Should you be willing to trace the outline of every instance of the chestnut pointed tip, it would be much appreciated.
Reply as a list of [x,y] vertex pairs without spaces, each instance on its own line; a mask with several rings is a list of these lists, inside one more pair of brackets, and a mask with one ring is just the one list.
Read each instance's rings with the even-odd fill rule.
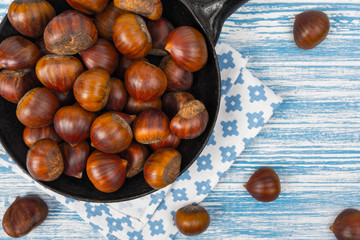
[[83,172],[79,173],[73,176],[79,179],[83,178],[82,177],[82,173]]
[[329,227],[330,231],[334,232],[334,228],[333,225]]

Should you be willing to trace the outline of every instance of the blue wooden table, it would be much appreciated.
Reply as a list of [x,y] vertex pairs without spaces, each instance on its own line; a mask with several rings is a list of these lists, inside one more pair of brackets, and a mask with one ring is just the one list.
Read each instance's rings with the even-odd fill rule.
[[[207,231],[194,239],[311,239],[326,240],[335,239],[329,228],[337,214],[347,207],[360,208],[360,54],[360,0],[331,0],[327,1],[299,0],[250,0],[226,21],[220,39],[242,53],[248,60],[248,67],[254,75],[284,98],[284,102],[261,132],[244,151],[211,194],[202,203],[209,211],[212,221]],[[48,218],[41,227],[34,230],[27,238],[32,239],[104,239],[101,235],[74,213],[50,197],[44,197],[51,210]],[[317,9],[326,12],[330,19],[331,28],[328,36],[324,42],[314,49],[306,51],[297,48],[293,41],[292,30],[295,15],[310,9]],[[282,183],[282,192],[279,198],[271,203],[260,203],[250,197],[243,186],[254,171],[261,166],[270,166],[276,170]],[[17,195],[39,192],[36,186],[7,169],[0,167],[0,216]],[[0,0],[1,16],[10,1]],[[0,239],[7,239],[6,234],[0,230]],[[189,239],[181,234],[177,234],[176,239]]]

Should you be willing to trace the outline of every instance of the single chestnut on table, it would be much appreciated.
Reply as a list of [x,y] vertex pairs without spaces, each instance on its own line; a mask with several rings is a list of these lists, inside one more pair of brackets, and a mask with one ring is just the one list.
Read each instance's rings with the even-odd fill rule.
[[163,11],[161,0],[134,0],[130,1],[114,0],[114,4],[115,6],[128,11],[131,12],[141,15],[147,18],[152,20],[156,20],[160,18],[162,14],[162,9]]
[[57,143],[50,139],[41,139],[35,143],[31,146],[27,153],[26,161],[26,165],[27,169],[32,177],[33,177],[37,180],[44,181],[52,181],[57,179],[62,174],[64,169],[64,165],[63,158],[61,152]]
[[9,69],[13,70],[20,69],[29,68],[33,67],[36,63],[40,56],[40,51],[36,45],[30,41],[21,36],[14,36],[4,39],[0,44],[0,69]]
[[166,19],[162,17],[159,19],[154,21],[150,20],[146,22],[149,33],[150,32],[152,39],[152,49],[149,54],[157,56],[164,56],[168,54],[165,50],[166,40],[171,31],[174,30],[174,26]]
[[293,34],[296,45],[300,48],[306,50],[314,48],[318,45],[325,39],[328,34],[330,27],[330,22],[328,16],[323,12],[319,10],[310,10],[301,13],[295,16],[295,20],[293,30]]
[[185,102],[187,102],[196,98],[191,94],[187,92],[168,92],[163,95],[162,99],[163,105],[163,111],[170,117],[168,118],[173,118],[179,111]]
[[0,73],[0,95],[10,102],[17,103],[25,94],[25,93],[34,88],[40,86],[40,83],[37,78],[35,73],[32,69],[28,68],[27,69],[11,70],[2,70]]
[[100,110],[104,108],[108,100],[111,88],[110,75],[104,70],[99,68],[95,68],[86,71],[79,75],[74,84],[73,89],[74,96],[81,107],[88,111],[95,112]]
[[123,184],[125,180],[126,176],[126,169],[127,161],[122,159],[116,154],[109,154],[98,151],[94,151],[89,157],[87,162],[86,169],[88,177],[95,187],[97,189],[103,192],[108,193],[114,192],[120,188]]
[[132,130],[130,126],[125,119],[118,114],[112,112],[108,112],[103,114],[96,118],[91,126],[90,133],[91,145],[97,149],[103,152],[108,153],[118,153],[124,150],[129,147],[131,143],[133,138],[133,134]]
[[39,225],[44,222],[48,215],[48,206],[40,197],[34,196],[30,196],[21,197],[17,196],[14,202],[9,206],[4,215],[2,221],[2,226],[6,234],[14,238],[18,238],[26,235]]
[[8,19],[11,24],[17,31],[26,36],[34,38],[40,37],[43,33],[46,26],[53,17],[55,17],[56,13],[52,5],[45,0],[14,0],[10,5],[8,11]]
[[47,89],[45,88],[39,87],[31,90],[26,93],[20,100],[17,105],[16,114],[19,121],[23,124],[28,127],[36,128],[45,127],[53,123],[53,118],[60,105],[56,96]]
[[84,70],[84,68],[80,60],[75,57],[71,56],[66,56],[51,54],[43,56],[39,59],[36,65],[36,74],[41,83],[48,88],[58,91],[66,93],[73,88],[74,83],[76,79]]
[[208,58],[208,54],[206,42],[204,36],[199,31],[192,27],[188,26],[182,26],[173,30],[169,35],[166,43],[165,50],[169,52],[173,60],[180,66],[186,70],[190,72],[194,72],[200,70],[206,63]]
[[135,141],[133,141],[130,146],[119,154],[121,158],[125,159],[128,163],[127,162],[126,178],[130,178],[136,175],[142,171],[146,160],[150,152],[146,146]]
[[79,106],[73,105],[71,106],[65,106],[60,108],[56,113],[54,117],[54,127],[58,135],[65,141],[74,147],[74,146],[90,137],[90,129],[91,125],[96,118],[96,114],[85,110]]
[[62,140],[56,132],[53,125],[49,125],[49,126],[39,128],[35,128],[25,127],[24,131],[23,132],[23,139],[25,143],[28,147],[30,147],[35,143],[41,139],[49,138],[59,144]]
[[136,101],[146,102],[154,100],[160,97],[165,92],[167,85],[167,80],[166,76],[162,70],[154,65],[148,62],[138,61],[131,65],[127,70],[125,74],[125,85],[128,92]]
[[330,229],[334,234],[337,240],[356,240],[360,239],[360,211],[357,209],[352,208],[348,208],[344,210],[335,218],[335,219]]
[[162,109],[162,102],[160,98],[155,99],[150,101],[144,102],[135,100],[132,96],[129,96],[125,107],[124,111],[129,114],[137,114],[147,109],[152,108]]
[[201,101],[194,99],[196,100],[191,100],[183,104],[180,110],[170,122],[170,129],[172,133],[182,139],[192,139],[197,137],[201,135],[205,130],[209,119],[209,115],[204,105]]
[[182,158],[180,153],[176,149],[170,148],[162,148],[151,154],[146,161],[144,167],[143,172],[145,180],[150,187],[157,189],[163,188],[172,183],[176,180],[180,173],[180,167]]
[[141,58],[146,56],[150,51],[152,47],[152,41],[150,33],[149,33],[144,20],[142,17],[132,13],[126,13],[118,17],[115,22],[112,29],[113,35],[113,41],[116,47],[121,54],[129,58]]
[[90,0],[92,1],[86,0],[66,0],[67,3],[73,8],[79,11],[90,15],[95,13],[96,12],[100,12],[104,10],[107,5],[109,0]]
[[111,83],[111,88],[108,100],[106,106],[105,104],[105,109],[111,111],[122,111],[124,108],[127,102],[128,96],[125,86],[124,82],[117,78],[112,78],[110,79]]
[[176,226],[181,233],[187,236],[194,236],[198,235],[202,233],[209,227],[210,223],[210,216],[207,210],[203,207],[199,205],[188,205],[177,210],[175,214],[175,222]]
[[92,20],[90,18],[79,12],[74,10],[68,10],[58,15],[51,20],[46,27],[44,31],[44,40],[46,48],[52,53],[60,55],[73,55],[78,53],[92,46],[97,40],[98,35],[96,27]]
[[68,144],[69,143],[64,142],[59,145],[60,150],[62,154],[64,162],[64,174],[69,176],[78,178],[82,178],[83,171],[84,171],[86,167],[86,163],[89,155],[90,149],[89,145],[87,141],[84,141],[80,143],[73,147]]
[[269,167],[263,167],[255,171],[248,181],[244,186],[253,198],[259,201],[264,202],[269,202],[273,201],[278,198],[279,194],[280,194],[281,188],[279,177],[273,169]]

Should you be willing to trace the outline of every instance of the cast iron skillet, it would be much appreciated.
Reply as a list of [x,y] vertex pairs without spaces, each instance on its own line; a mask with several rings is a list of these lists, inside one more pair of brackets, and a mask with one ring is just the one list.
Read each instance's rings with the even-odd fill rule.
[[[220,73],[217,59],[214,47],[220,34],[222,26],[227,17],[231,15],[235,10],[248,0],[162,0],[163,6],[163,17],[167,18],[175,27],[186,25],[194,27],[199,30],[204,34],[207,44],[209,56],[207,63],[204,68],[194,74],[194,83],[190,92],[198,99],[204,103],[209,113],[209,123],[204,133],[196,139],[183,141],[178,148],[182,156],[181,174],[191,165],[201,152],[205,146],[211,134],[217,117],[220,101]],[[113,193],[104,193],[99,191],[94,187],[85,174],[81,180],[67,176],[63,174],[60,178],[52,182],[47,182],[37,181],[42,185],[55,192],[65,196],[80,200],[95,202],[116,202],[130,200],[146,195],[155,191],[147,185],[141,173],[136,176],[126,180],[123,186],[117,191]],[[16,114],[16,104],[10,103],[0,96],[0,139],[2,144],[7,152],[19,167],[27,174],[29,174],[26,168],[26,155],[28,148],[24,143],[22,139],[22,135],[24,127],[17,119]],[[0,26],[0,42],[9,36],[20,35],[17,31],[13,29],[6,16]],[[48,0],[54,7],[57,14],[70,8],[65,0]]]

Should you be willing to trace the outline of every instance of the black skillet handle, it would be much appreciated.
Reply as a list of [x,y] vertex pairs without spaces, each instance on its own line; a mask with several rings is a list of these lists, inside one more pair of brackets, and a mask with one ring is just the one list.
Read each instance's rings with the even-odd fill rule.
[[203,26],[207,34],[210,38],[213,44],[216,45],[217,42],[220,35],[223,24],[228,17],[233,13],[242,5],[249,0],[181,0],[185,3],[191,8],[196,15]]

